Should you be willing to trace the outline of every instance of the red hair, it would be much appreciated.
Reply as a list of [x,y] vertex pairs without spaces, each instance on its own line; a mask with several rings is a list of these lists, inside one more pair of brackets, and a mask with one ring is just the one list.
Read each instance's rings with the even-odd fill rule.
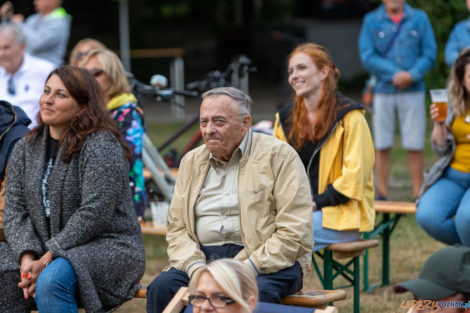
[[329,54],[325,48],[319,45],[311,43],[304,43],[296,47],[289,56],[289,62],[293,56],[299,53],[304,53],[310,57],[319,70],[325,67],[329,67],[329,72],[327,77],[323,82],[321,90],[321,96],[319,100],[317,113],[312,124],[307,118],[307,110],[304,101],[304,97],[300,96],[295,97],[292,116],[292,126],[288,136],[289,141],[293,144],[294,148],[298,150],[304,146],[308,140],[315,142],[325,136],[333,121],[336,111],[335,107],[336,99],[337,82],[340,74],[338,70],[333,63]]

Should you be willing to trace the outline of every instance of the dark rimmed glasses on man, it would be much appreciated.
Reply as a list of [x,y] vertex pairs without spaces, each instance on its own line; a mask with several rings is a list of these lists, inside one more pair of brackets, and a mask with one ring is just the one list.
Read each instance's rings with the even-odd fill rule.
[[190,304],[195,307],[201,307],[206,300],[208,300],[211,305],[215,308],[221,308],[234,303],[236,302],[232,299],[228,297],[221,295],[211,295],[210,297],[206,297],[202,295],[198,294],[199,295],[189,295],[188,299]]

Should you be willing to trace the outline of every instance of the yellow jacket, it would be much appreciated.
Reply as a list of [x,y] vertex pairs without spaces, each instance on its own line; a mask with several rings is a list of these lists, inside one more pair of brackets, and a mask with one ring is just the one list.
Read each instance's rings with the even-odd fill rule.
[[[318,194],[323,193],[330,183],[340,193],[351,199],[345,203],[335,206],[322,207],[323,215],[323,227],[336,230],[348,230],[359,229],[359,231],[370,231],[374,228],[375,212],[373,204],[374,192],[373,176],[374,156],[374,148],[370,131],[362,110],[354,109],[345,114],[336,124],[334,130],[330,133],[329,137],[321,148],[320,153],[318,184]],[[278,112],[274,128],[274,136],[287,142],[287,137],[284,133]]]
[[[294,264],[297,259],[305,272],[310,266],[310,256],[313,246],[312,205],[307,176],[301,161],[294,149],[288,145],[270,136],[254,133],[250,130],[248,134],[248,141],[239,166],[238,197],[241,233],[244,249],[234,258],[252,265],[260,275],[277,272]],[[202,188],[210,166],[209,157],[210,153],[204,145],[189,152],[183,159],[179,169],[173,197],[170,207],[168,232],[167,233],[169,266],[187,272],[190,277],[195,269],[206,262],[205,255],[201,250],[195,230],[195,221],[194,206]]]

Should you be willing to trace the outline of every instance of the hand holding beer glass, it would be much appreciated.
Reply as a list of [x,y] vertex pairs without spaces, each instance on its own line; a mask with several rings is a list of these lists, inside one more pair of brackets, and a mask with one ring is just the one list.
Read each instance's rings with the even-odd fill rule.
[[431,117],[435,122],[444,123],[447,117],[447,105],[448,101],[447,94],[447,90],[445,89],[432,89],[430,91],[432,103],[430,107],[430,111]]

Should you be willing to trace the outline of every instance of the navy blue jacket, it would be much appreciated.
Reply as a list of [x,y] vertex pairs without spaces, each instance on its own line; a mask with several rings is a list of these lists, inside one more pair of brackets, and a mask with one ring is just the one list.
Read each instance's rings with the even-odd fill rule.
[[10,154],[13,149],[15,143],[29,131],[28,126],[31,122],[27,116],[21,108],[12,105],[8,102],[0,100],[0,181],[3,180],[5,170],[8,160]]

